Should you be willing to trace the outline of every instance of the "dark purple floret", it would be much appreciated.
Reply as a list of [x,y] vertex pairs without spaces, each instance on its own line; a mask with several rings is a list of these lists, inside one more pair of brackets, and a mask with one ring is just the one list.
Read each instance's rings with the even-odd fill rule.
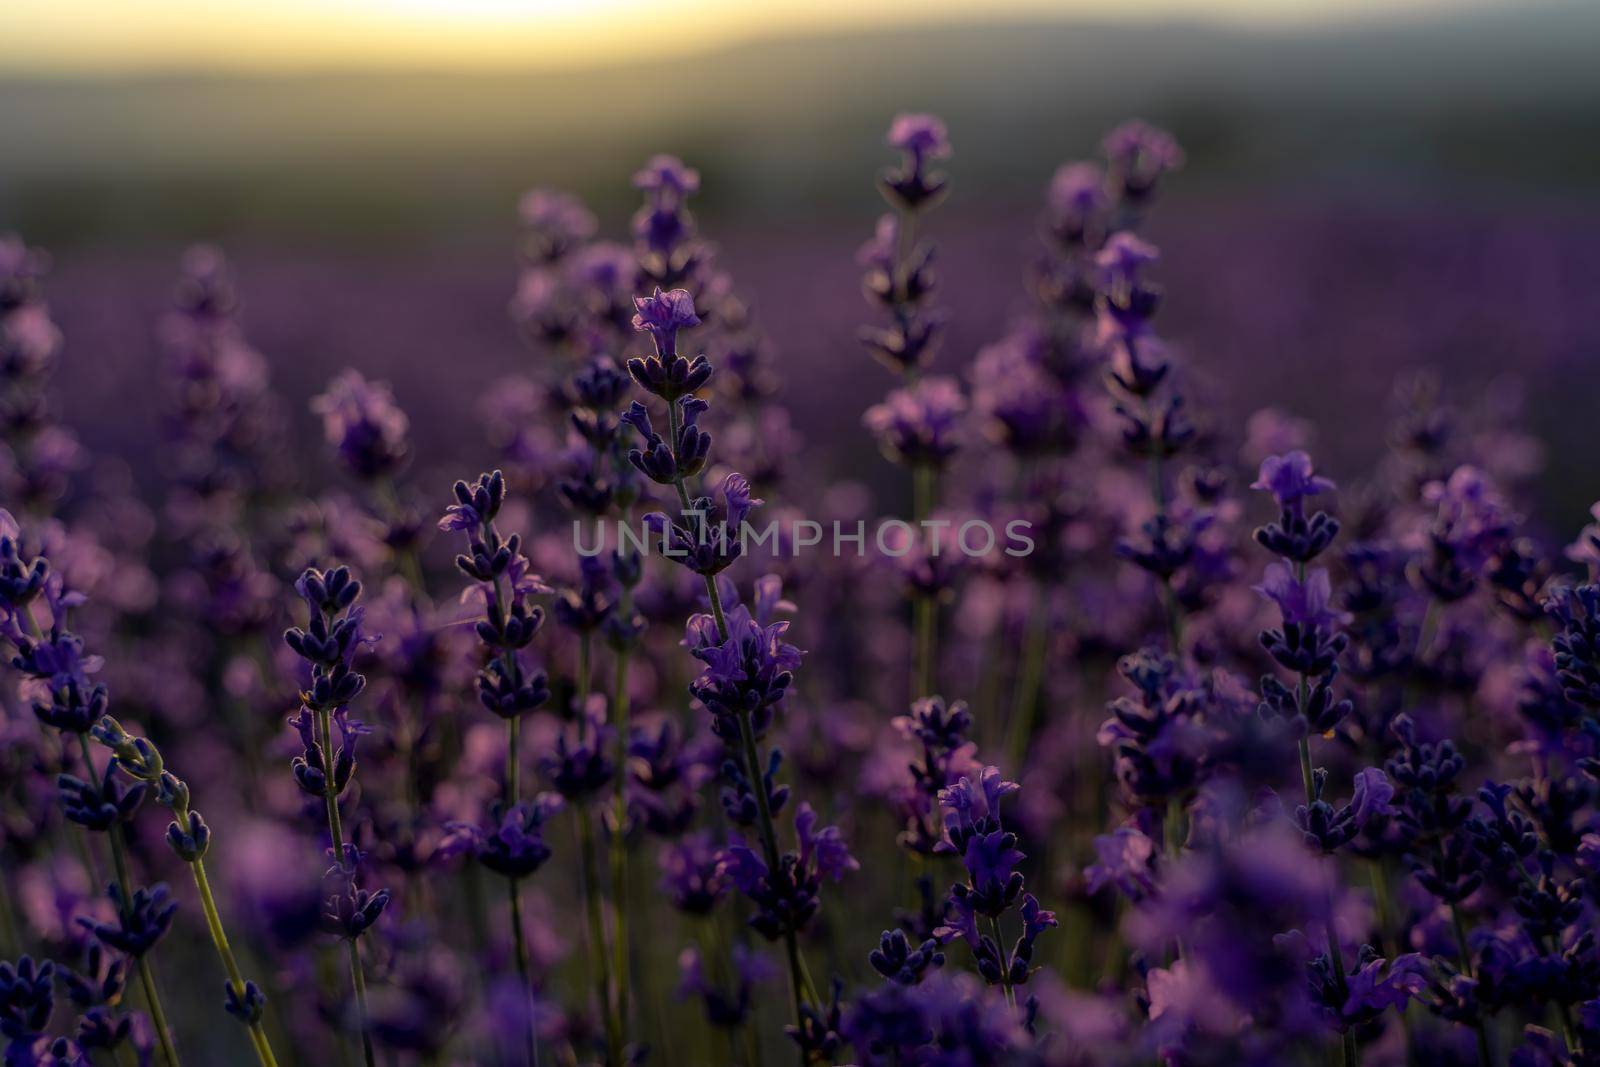
[[1262,462],[1257,480],[1249,488],[1270,492],[1282,509],[1302,510],[1304,498],[1333,491],[1336,487],[1332,481],[1314,473],[1310,456],[1303,451],[1296,450],[1281,456],[1270,456]]
[[22,539],[16,523],[9,513],[0,508],[0,606],[6,610],[8,619],[21,612],[43,591],[50,572],[49,561],[42,556],[29,560],[22,555]]
[[654,353],[646,357],[628,359],[627,364],[628,373],[640,387],[671,404],[704,387],[711,378],[712,366],[703,354],[689,359],[677,353],[677,335],[679,330],[700,324],[691,295],[687,290],[675,289],[664,293],[658,288],[652,296],[634,299],[639,312],[633,318],[634,330],[650,333],[655,347]]
[[651,158],[633,177],[633,186],[645,192],[681,196],[698,191],[701,177],[698,172],[688,167],[677,157],[666,154],[659,154]]
[[1106,190],[1106,174],[1099,165],[1091,163],[1072,163],[1061,166],[1053,176],[1048,190],[1046,221],[1053,236],[1064,245],[1075,246],[1084,243],[1093,236],[1096,227],[1103,224],[1103,217],[1111,206],[1111,199]]
[[1136,697],[1120,696],[1106,706],[1111,715],[1099,729],[1098,742],[1114,752],[1116,776],[1131,801],[1156,806],[1191,789],[1201,778],[1208,736],[1197,717],[1208,701],[1207,694],[1179,672],[1174,659],[1151,647],[1118,661],[1118,672],[1135,687]]
[[931,970],[936,970],[944,965],[945,957],[936,940],[930,938],[913,948],[904,931],[898,929],[882,933],[878,947],[869,954],[869,962],[875,971],[891,981],[904,985],[916,985]]
[[1393,724],[1392,730],[1403,747],[1401,753],[1390,759],[1385,767],[1397,788],[1393,806],[1393,822],[1400,830],[1408,863],[1421,886],[1447,904],[1458,904],[1475,892],[1484,881],[1484,872],[1467,835],[1462,832],[1472,812],[1471,800],[1457,792],[1456,780],[1465,768],[1465,760],[1451,741],[1428,742],[1419,737],[1415,723],[1403,714]]
[[98,922],[81,916],[78,923],[103,943],[135,958],[143,956],[166,934],[177,908],[177,902],[171,898],[170,889],[164,884],[135,889],[131,896],[125,896],[120,885],[111,884],[107,891],[116,907],[118,917],[115,923]]
[[36,962],[31,956],[23,955],[14,964],[8,961],[0,962],[0,1032],[13,1043],[26,1044],[39,1035],[47,1026],[54,1007],[54,982],[56,971],[55,964],[48,960]]
[[474,485],[458,479],[452,489],[456,502],[447,508],[445,514],[438,522],[439,529],[446,531],[463,531],[475,536],[479,530],[495,519],[504,503],[506,488],[504,474],[496,469],[493,473],[480,474]]
[[224,1010],[248,1026],[258,1025],[264,1014],[267,1001],[266,995],[254,981],[246,981],[242,992],[237,989],[232,982],[224,983]]
[[551,794],[542,794],[532,800],[510,806],[500,813],[497,822],[486,832],[474,824],[455,823],[447,827],[452,836],[451,849],[466,849],[486,868],[504,877],[518,879],[530,876],[550,858],[552,851],[544,839],[544,825],[563,805],[561,798]]
[[1546,610],[1561,628],[1552,640],[1557,675],[1567,699],[1578,706],[1588,709],[1591,717],[1600,712],[1600,585],[1590,585],[1557,591],[1547,603]]
[[707,1021],[720,1029],[734,1029],[745,1024],[751,1012],[756,985],[771,981],[778,973],[777,968],[763,954],[735,944],[731,952],[734,975],[732,988],[721,988],[711,982],[705,974],[705,964],[700,952],[692,947],[680,953],[678,963],[680,975],[677,995],[682,998],[695,997],[700,999]]
[[676,908],[692,915],[708,915],[730,887],[730,881],[719,857],[719,852],[708,833],[693,833],[663,846],[658,860],[662,875],[659,887]]
[[944,122],[931,114],[897,114],[891,125],[887,140],[889,145],[904,153],[899,166],[885,171],[880,180],[887,197],[906,211],[917,211],[942,194],[945,187],[945,176],[928,170],[931,162],[951,156],[951,148]]
[[614,745],[614,731],[606,725],[603,712],[596,707],[583,710],[580,722],[562,730],[557,738],[554,750],[543,762],[543,770],[559,794],[572,804],[584,803],[597,797],[610,783],[616,771],[609,754]]
[[[738,761],[730,758],[723,761],[720,771],[721,777],[725,784],[720,793],[720,800],[725,815],[734,824],[745,827],[756,827],[760,813],[760,799],[755,786]],[[782,749],[773,748],[768,755],[766,766],[761,775],[761,784],[765,791],[768,814],[773,815],[780,813],[786,806],[790,793],[789,787],[779,782],[777,776],[783,762]]]
[[1108,160],[1111,181],[1119,186],[1123,197],[1136,204],[1151,197],[1161,176],[1183,166],[1184,154],[1171,134],[1136,119],[1118,126],[1103,139],[1102,148]]
[[1156,875],[1154,860],[1157,849],[1155,842],[1137,828],[1132,826],[1119,828],[1111,834],[1097,836],[1094,841],[1097,861],[1084,870],[1088,891],[1094,894],[1112,886],[1135,903],[1156,890]]
[[100,657],[85,654],[83,639],[57,627],[47,639],[35,641],[19,635],[12,665],[31,679],[23,694],[31,697],[34,712],[42,722],[67,734],[86,733],[108,711],[109,699],[105,685],[91,682],[88,675],[101,667]]
[[678,332],[682,329],[698,326],[701,320],[696,312],[692,295],[686,290],[676,289],[665,292],[657,288],[651,296],[635,298],[636,313],[631,323],[636,331],[649,333],[655,345],[657,356],[663,361],[670,361],[677,356],[676,341]]
[[179,858],[188,863],[196,862],[203,858],[209,848],[210,830],[198,811],[190,810],[182,814],[181,821],[170,822],[165,836],[169,846]]
[[1140,525],[1137,536],[1119,538],[1114,547],[1117,555],[1162,580],[1167,580],[1192,562],[1199,548],[1201,538],[1215,521],[1215,515],[1209,510],[1174,507],[1160,511]]
[[134,1032],[132,1015],[118,1012],[104,1006],[96,1006],[88,1009],[80,1016],[74,1039],[79,1048],[89,1054],[102,1052],[114,1057],[118,1049],[131,1040]]
[[1368,768],[1355,775],[1352,798],[1347,804],[1337,808],[1322,798],[1329,772],[1319,767],[1314,774],[1315,799],[1312,803],[1298,806],[1295,813],[1295,821],[1305,835],[1308,846],[1324,853],[1333,853],[1363,832],[1369,824],[1388,815],[1395,790],[1382,771],[1376,768]]
[[59,774],[57,781],[64,813],[67,819],[95,832],[106,832],[118,823],[131,821],[145,801],[149,787],[141,782],[126,787],[119,779],[116,759],[112,759],[101,778],[99,787],[68,773]]
[[736,839],[719,853],[720,864],[728,879],[756,906],[748,924],[771,941],[802,931],[820,909],[819,894],[823,880],[837,881],[860,866],[848,851],[836,826],[817,828],[818,816],[808,805],[802,803],[795,817],[799,849],[780,855],[774,869],[755,851]]
[[923,378],[909,387],[892,391],[883,402],[868,409],[863,416],[864,423],[877,439],[882,450],[892,461],[912,466],[941,467],[954,455],[960,444],[960,426],[968,404],[957,381],[946,377]]
[[374,893],[357,886],[352,873],[348,876],[341,874],[334,875],[339,885],[325,901],[322,916],[324,928],[332,934],[350,941],[359,938],[379,920],[390,901],[392,895],[388,889],[381,889]]
[[748,715],[755,735],[761,737],[771,721],[773,709],[784,697],[801,660],[801,651],[783,640],[790,624],[782,620],[763,625],[754,620],[742,604],[726,615],[728,638],[720,641],[711,615],[696,615],[689,620],[686,639],[690,652],[706,666],[691,684],[689,692],[713,714],[713,728],[719,737],[733,746],[740,742],[739,716]]
[[1312,1000],[1330,1026],[1341,1033],[1373,1022],[1391,1008],[1403,1009],[1408,1001],[1421,995],[1428,985],[1428,965],[1418,953],[1407,953],[1390,960],[1382,959],[1371,945],[1363,945],[1359,953],[1355,965],[1347,974],[1338,975],[1327,953],[1314,956],[1307,965]]
[[331,382],[327,392],[313,400],[312,410],[322,417],[326,438],[353,473],[364,479],[374,479],[392,473],[402,466],[409,455],[409,420],[396,404],[390,387],[385,383],[371,383],[355,370],[348,370]]

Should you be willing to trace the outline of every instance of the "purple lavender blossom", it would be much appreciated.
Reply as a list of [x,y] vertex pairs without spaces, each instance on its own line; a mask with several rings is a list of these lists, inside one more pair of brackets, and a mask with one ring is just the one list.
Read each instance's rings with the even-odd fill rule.
[[330,382],[327,392],[313,400],[312,410],[322,417],[325,436],[329,444],[335,447],[342,461],[360,478],[373,479],[392,473],[404,463],[409,454],[409,419],[396,405],[388,384],[368,382],[358,371],[348,370]]

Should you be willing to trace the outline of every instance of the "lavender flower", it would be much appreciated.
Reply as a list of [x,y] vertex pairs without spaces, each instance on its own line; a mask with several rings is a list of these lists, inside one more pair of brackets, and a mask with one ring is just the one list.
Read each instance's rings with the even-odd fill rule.
[[778,970],[764,955],[736,945],[732,951],[732,987],[726,989],[713,984],[706,974],[706,966],[702,954],[694,948],[687,948],[680,954],[678,962],[680,977],[677,995],[683,999],[694,997],[700,1000],[707,1021],[713,1026],[724,1029],[734,1029],[744,1025],[751,1011],[756,987],[776,977]]
[[1120,187],[1120,193],[1129,203],[1137,204],[1149,198],[1155,191],[1158,181],[1165,173],[1180,168],[1184,162],[1184,154],[1172,137],[1164,131],[1140,121],[1134,120],[1120,125],[1105,137],[1102,146],[1108,160],[1111,180]]
[[910,387],[892,391],[884,402],[868,409],[863,418],[865,425],[877,438],[885,455],[893,461],[910,466],[941,467],[958,449],[961,417],[968,406],[958,383],[951,378],[931,377],[920,380]]
[[[550,591],[522,553],[521,534],[502,537],[495,523],[506,499],[505,476],[498,470],[480,475],[473,484],[458,480],[453,487],[454,501],[438,522],[441,530],[462,532],[468,551],[457,556],[456,565],[473,583],[467,594],[482,600],[483,616],[475,620],[474,629],[484,648],[485,665],[476,675],[480,704],[506,722],[507,734],[504,787],[498,815],[499,833],[512,833],[503,845],[533,869],[544,862],[542,842],[529,836],[548,812],[548,805],[521,808],[520,749],[522,718],[548,701],[550,693],[544,672],[528,670],[521,657],[543,625],[544,609],[531,601],[533,597]],[[522,918],[521,874],[513,873],[519,865],[507,858],[505,866],[518,971],[527,1016],[524,1036],[530,1060],[537,1054],[537,1038],[533,1028],[531,964]],[[479,857],[502,861],[488,834],[479,832]]]
[[[358,940],[374,925],[391,899],[387,888],[372,892],[358,885],[363,852],[344,836],[339,800],[355,774],[355,745],[364,728],[349,716],[349,705],[366,687],[366,677],[354,669],[354,655],[371,640],[362,635],[361,585],[344,566],[324,572],[308,567],[295,584],[308,609],[308,626],[291,628],[284,635],[285,643],[309,666],[310,683],[300,692],[301,710],[292,722],[305,751],[293,766],[301,790],[324,801],[332,862],[328,877],[333,889],[324,906],[324,926],[346,941],[357,1013],[356,1021],[368,1067],[375,1063],[371,1035],[367,1025],[366,978]],[[333,726],[337,723],[341,737],[337,754],[333,748]]]
[[[1003,985],[1007,1000],[1014,1002],[1013,988],[1028,982],[1036,939],[1044,930],[1059,925],[1053,913],[1042,909],[1034,896],[1024,893],[1025,879],[1016,866],[1026,857],[1017,847],[1017,836],[1003,827],[1000,811],[1001,798],[1018,792],[1018,784],[1002,780],[998,767],[985,767],[977,780],[965,777],[940,792],[939,801],[944,810],[944,838],[934,851],[959,856],[967,873],[967,882],[954,884],[948,896],[948,923],[933,932],[942,943],[961,937],[973,951],[979,974],[992,985]],[[1022,922],[1022,934],[1008,950],[1000,941],[1000,917],[1016,906]],[[979,916],[988,918],[994,935],[979,930]]]
[[327,442],[336,448],[341,459],[359,478],[370,480],[390,474],[399,468],[409,456],[409,419],[396,405],[388,384],[368,382],[358,371],[348,370],[330,382],[327,392],[313,400],[312,411],[321,416]]
[[917,211],[938,197],[945,188],[945,177],[929,170],[929,163],[950,157],[951,148],[944,124],[938,117],[926,114],[903,113],[895,117],[888,133],[887,144],[903,153],[899,167],[885,171],[881,180],[886,196],[908,211]]

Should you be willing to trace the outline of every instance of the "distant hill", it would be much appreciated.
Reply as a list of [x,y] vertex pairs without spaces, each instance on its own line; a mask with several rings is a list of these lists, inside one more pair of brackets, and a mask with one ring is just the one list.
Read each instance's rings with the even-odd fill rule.
[[1588,197],[1600,186],[1599,4],[1521,3],[1340,27],[1260,30],[1205,23],[1029,23],[960,25],[752,42],[698,55],[559,73],[331,73],[241,77],[200,74],[73,81],[0,79],[0,227],[24,227],[44,241],[162,234],[170,228],[388,234],[398,239],[502,226],[514,192],[534,182],[572,186],[619,210],[632,199],[625,177],[648,152],[672,149],[707,170],[706,210],[777,217],[802,201],[811,213],[858,202],[862,176],[882,158],[881,131],[893,110],[939,110],[952,124],[963,197],[1034,196],[1056,160],[1090,151],[1100,131],[1134,113],[1174,127],[1196,161],[1189,189],[1342,185],[1372,179],[1414,189],[1445,182],[1458,195],[1525,194]]

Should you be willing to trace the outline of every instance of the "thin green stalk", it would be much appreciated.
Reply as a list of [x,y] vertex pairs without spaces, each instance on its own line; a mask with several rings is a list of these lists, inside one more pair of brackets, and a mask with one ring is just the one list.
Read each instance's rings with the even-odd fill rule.
[[[196,859],[189,864],[199,893],[211,938],[228,974],[229,980],[235,995],[242,1004],[246,989],[246,984],[223,927],[202,859]],[[258,1019],[248,1024],[251,1039],[262,1067],[276,1067],[276,1061],[261,1023]]]
[[[1167,808],[1163,817],[1163,836],[1166,855],[1171,863],[1176,864],[1181,857],[1183,841],[1183,800],[1176,796],[1169,799]],[[1175,939],[1174,948],[1175,958],[1183,958],[1185,954],[1184,940],[1180,936]]]
[[590,948],[590,959],[594,968],[593,981],[605,1031],[605,1061],[608,1067],[616,1067],[620,1064],[621,1036],[613,1008],[609,970],[609,954],[605,938],[604,921],[599,886],[599,870],[591,815],[587,807],[580,803],[574,807],[580,850],[584,898]]
[[4,933],[6,940],[5,948],[6,958],[13,959],[22,953],[23,948],[20,933],[17,926],[9,879],[4,872],[0,872],[0,932]]
[[[1181,608],[1170,578],[1162,578],[1161,583],[1161,596],[1171,653],[1175,660],[1181,653],[1183,624]],[[1148,467],[1152,499],[1158,514],[1164,514],[1166,505],[1166,491],[1162,468],[1162,458],[1158,453],[1150,455]]]
[[366,981],[357,937],[346,940],[349,960],[349,966],[357,1010],[358,1024],[361,1029],[364,1056],[368,1067],[374,1067],[374,1054],[371,1039],[367,1024],[368,1015]]
[[[913,700],[932,695],[936,689],[935,668],[939,607],[936,597],[930,593],[913,593],[914,669],[914,685]],[[937,469],[927,464],[918,464],[912,467],[913,491],[913,525],[919,525],[928,516],[937,500]]]
[[507,882],[516,964],[527,1004],[528,1023],[524,1033],[525,1051],[528,1062],[537,1065],[539,1058],[533,1016],[531,969],[530,959],[523,932],[523,923],[519,879],[510,876]]
[[520,804],[520,717],[514,716],[507,720],[507,740],[508,744],[505,774],[506,778],[506,796],[509,807]]
[[152,1025],[156,1031],[165,1062],[171,1067],[178,1067],[179,1061],[172,1039],[169,1025],[159,997],[153,972],[146,956],[142,955],[137,958],[137,966],[141,983],[150,1013]]
[[1009,955],[1004,944],[1004,937],[998,917],[990,916],[990,922],[996,947],[1001,956],[1000,963],[1004,996],[1008,1006],[1014,1011],[1016,1007],[1015,995],[1009,975]]
[[1043,586],[1037,588],[1027,627],[1027,633],[1021,668],[1008,718],[1008,739],[1006,749],[1013,767],[1020,767],[1027,747],[1032,738],[1036,720],[1049,636]]

